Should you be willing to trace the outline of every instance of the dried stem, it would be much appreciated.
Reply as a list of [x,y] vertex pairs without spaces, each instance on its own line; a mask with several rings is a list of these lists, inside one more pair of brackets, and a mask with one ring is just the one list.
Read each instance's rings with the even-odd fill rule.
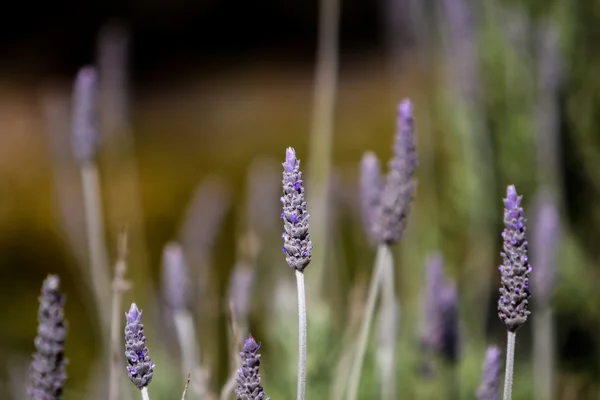
[[182,395],[182,400],[185,400],[186,398],[189,385],[191,377],[191,373],[190,375],[189,373],[184,388]]
[[127,268],[126,258],[127,252],[127,233],[123,232],[119,235],[118,245],[117,260],[115,266],[115,270],[112,288],[111,342],[111,348],[109,388],[109,400],[119,400],[120,387],[119,383],[122,378],[122,344],[121,346],[122,332],[121,324],[122,316],[122,293],[130,288],[130,284],[125,280],[125,276]]
[[300,271],[296,270],[296,275],[298,295],[298,313],[299,321],[298,325],[299,331],[299,345],[298,352],[299,350],[298,369],[298,383],[297,400],[304,400],[305,396],[306,384],[307,340],[307,317],[305,293],[304,273]]
[[371,325],[373,318],[378,295],[381,288],[380,281],[388,265],[393,265],[392,255],[389,247],[385,245],[381,245],[378,249],[374,268],[372,274],[365,310],[356,348],[357,350],[353,363],[349,380],[349,385],[347,396],[349,400],[357,400],[360,379]]
[[507,346],[506,356],[505,379],[503,400],[511,400],[512,396],[513,377],[514,371],[514,357],[516,337],[516,331],[508,331]]
[[149,393],[148,394],[148,389],[149,388],[145,387],[141,389],[142,400],[150,400]]

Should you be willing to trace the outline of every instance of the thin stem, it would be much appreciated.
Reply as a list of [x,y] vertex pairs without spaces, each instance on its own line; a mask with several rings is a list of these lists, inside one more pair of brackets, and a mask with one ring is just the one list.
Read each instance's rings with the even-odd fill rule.
[[184,389],[182,395],[182,400],[185,400],[186,398],[187,393],[191,377],[191,374],[188,374],[188,375]]
[[183,373],[190,373],[196,370],[199,365],[199,351],[196,344],[196,335],[193,317],[188,309],[181,309],[179,310],[175,310],[173,315],[175,328],[179,344],[181,359],[181,368]]
[[393,263],[391,252],[388,246],[382,245],[378,248],[374,269],[373,269],[365,311],[356,347],[357,351],[353,363],[349,380],[348,396],[347,400],[357,400],[360,379],[371,325],[374,314],[375,307],[380,288],[381,288],[380,281],[383,275],[383,271],[386,269],[386,265]]
[[237,321],[237,316],[232,302],[230,300],[229,305],[230,322],[232,341],[232,349],[231,353],[232,361],[234,367],[228,379],[223,387],[222,387],[219,399],[222,400],[226,400],[235,389],[237,376],[237,369],[241,367],[241,361],[239,355],[239,349],[242,345],[242,336],[246,336],[247,328],[240,329],[240,327]]
[[551,399],[553,391],[554,347],[554,331],[552,311],[550,306],[546,305],[538,308],[535,313],[535,318],[533,319],[535,340],[533,341],[534,347],[533,351],[534,355],[534,387],[536,387],[535,395],[536,399],[543,400]]
[[327,215],[329,184],[331,167],[331,158],[334,129],[335,106],[338,81],[338,48],[340,0],[320,0],[318,37],[313,96],[314,96],[309,144],[309,155],[308,174],[311,178],[308,184],[308,202],[311,206],[311,234],[313,242],[318,243],[321,250],[314,252],[312,261],[315,282],[309,286],[320,293],[324,290],[323,286],[324,276],[326,269],[321,267],[325,262],[327,245]]
[[110,310],[107,305],[111,303],[108,297],[110,285],[109,275],[107,271],[108,266],[103,216],[99,175],[95,162],[82,164],[81,168],[82,186],[83,190],[85,214],[90,266],[90,275],[93,293],[95,297],[96,305],[99,314],[105,348],[109,348],[109,331],[105,328],[110,326]]
[[109,400],[118,400],[120,388],[119,384],[122,377],[122,368],[121,363],[122,355],[121,348],[122,330],[121,326],[122,314],[122,295],[129,287],[129,283],[125,281],[125,275],[127,268],[126,257],[127,241],[127,237],[126,233],[122,233],[119,238],[118,247],[118,255],[115,267],[115,272],[112,289],[113,296],[112,297],[111,334],[111,350],[109,388]]
[[147,387],[143,387],[141,390],[142,400],[150,400],[149,393],[148,394],[148,389]]
[[383,275],[384,278],[380,280],[382,295],[379,318],[380,318],[379,326],[378,361],[382,388],[381,395],[381,400],[392,400],[396,398],[395,376],[396,372],[396,367],[395,356],[397,333],[398,319],[398,305],[395,294],[394,275],[394,271],[392,263],[386,263]]
[[503,400],[511,400],[512,394],[513,377],[514,369],[514,357],[516,337],[516,332],[508,331],[507,345],[506,358],[505,381],[504,386],[504,393]]
[[298,295],[299,339],[298,381],[297,400],[304,400],[305,396],[306,378],[307,346],[307,316],[305,296],[305,289],[304,276],[303,272],[296,270],[296,275]]

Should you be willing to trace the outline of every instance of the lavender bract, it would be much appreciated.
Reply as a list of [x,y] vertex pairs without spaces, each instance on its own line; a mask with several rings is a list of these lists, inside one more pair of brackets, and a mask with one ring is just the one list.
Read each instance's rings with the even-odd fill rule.
[[500,297],[498,301],[498,313],[501,320],[507,327],[509,331],[514,332],[526,321],[529,314],[528,307],[528,300],[530,296],[529,277],[532,269],[528,262],[526,232],[523,210],[520,204],[523,197],[518,195],[514,186],[510,185],[507,189],[507,196],[504,200],[505,207],[504,216],[505,229],[502,234],[504,250],[501,254],[504,263],[498,268],[501,272],[501,280]]
[[389,163],[389,169],[381,195],[377,215],[377,219],[374,227],[376,236],[382,243],[391,244],[398,242],[404,232],[411,203],[416,191],[416,182],[414,174],[418,166],[418,160],[415,143],[413,111],[412,103],[408,100],[403,100],[398,107],[397,131],[394,146],[394,154]]
[[64,316],[64,306],[65,298],[59,291],[59,277],[54,275],[49,275],[44,281],[39,299],[38,334],[34,341],[37,351],[33,356],[33,360],[29,369],[30,383],[28,394],[32,400],[59,400],[62,394],[64,383],[67,377],[65,367],[67,361],[64,357],[64,347],[67,331]]
[[361,214],[364,228],[370,240],[374,244],[380,243],[374,229],[376,212],[379,205],[382,188],[382,179],[379,160],[373,152],[366,152],[363,156],[361,162],[360,189]]
[[155,365],[151,360],[148,354],[148,349],[145,343],[147,339],[144,335],[144,326],[141,322],[142,311],[138,309],[135,303],[132,304],[129,311],[126,315],[127,322],[125,328],[125,353],[128,363],[127,369],[129,378],[136,387],[141,390],[146,387],[151,382]]
[[294,149],[290,147],[286,151],[286,161],[282,164],[284,168],[283,177],[283,195],[280,199],[283,205],[283,210],[280,217],[284,220],[284,227],[285,231],[282,235],[284,242],[283,251],[286,255],[286,261],[290,267],[302,273],[311,260],[312,244],[308,230],[309,225],[308,222],[309,216],[305,199],[302,177],[302,173],[300,170],[300,160],[296,159],[296,154]]
[[[241,360],[241,367],[238,371],[238,378],[236,379],[238,386],[236,390],[237,400],[263,400],[266,396],[261,385],[261,377],[259,372],[260,360],[260,355],[258,352],[260,346],[251,335],[249,335],[244,341],[243,350],[240,354]],[[265,399],[270,400],[270,398]]]

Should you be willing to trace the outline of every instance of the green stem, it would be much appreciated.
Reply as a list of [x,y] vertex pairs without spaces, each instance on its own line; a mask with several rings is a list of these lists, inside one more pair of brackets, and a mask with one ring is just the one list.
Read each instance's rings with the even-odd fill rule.
[[307,316],[305,296],[305,291],[304,276],[303,272],[296,270],[296,274],[298,294],[299,339],[298,380],[297,400],[304,400],[306,387],[306,370],[307,348]]
[[514,371],[514,359],[516,336],[516,332],[508,331],[507,345],[506,356],[505,379],[504,388],[504,393],[503,400],[511,400],[512,396],[513,377]]
[[349,381],[348,395],[347,400],[355,400],[357,399],[360,380],[368,339],[370,329],[375,309],[377,298],[381,287],[380,282],[383,272],[386,268],[386,265],[393,264],[392,256],[389,247],[384,245],[380,245],[377,253],[375,265],[372,273],[365,311],[360,331],[356,348],[357,349],[351,370]]

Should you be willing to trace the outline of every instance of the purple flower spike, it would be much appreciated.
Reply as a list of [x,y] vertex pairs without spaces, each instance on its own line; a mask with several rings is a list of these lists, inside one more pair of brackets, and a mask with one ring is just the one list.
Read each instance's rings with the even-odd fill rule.
[[493,346],[487,348],[485,359],[483,366],[483,372],[480,386],[476,394],[478,399],[479,400],[498,400],[499,398],[500,383],[501,363],[501,350],[497,347]]
[[[261,377],[259,372],[260,360],[260,355],[258,352],[260,346],[250,334],[244,341],[243,350],[240,355],[242,361],[241,368],[237,370],[238,376],[237,380],[238,389],[236,389],[237,400],[265,400],[266,396],[261,385]],[[266,400],[271,400],[268,397]]]
[[414,175],[418,165],[418,159],[415,142],[413,107],[409,99],[405,99],[398,107],[398,113],[397,126],[393,156],[389,163],[389,171],[381,195],[377,213],[377,219],[374,225],[376,236],[381,243],[391,244],[398,242],[404,232],[411,203],[416,191],[416,182]]
[[38,334],[34,341],[37,351],[34,355],[29,371],[30,385],[27,391],[32,400],[59,400],[63,391],[63,385],[67,377],[65,370],[67,361],[64,357],[64,347],[67,330],[64,318],[64,306],[65,298],[59,291],[59,276],[49,275],[43,283],[42,292],[39,298]]
[[523,197],[518,195],[514,186],[510,185],[507,189],[507,195],[504,201],[505,206],[504,219],[505,228],[503,236],[504,243],[501,255],[503,259],[500,294],[500,300],[498,304],[499,317],[511,332],[515,332],[521,325],[525,323],[530,312],[528,308],[528,300],[530,296],[529,287],[529,277],[531,268],[528,262],[526,232],[523,210],[520,204]]
[[312,244],[308,230],[309,225],[308,222],[309,216],[305,199],[302,177],[302,173],[299,168],[300,166],[300,161],[296,159],[296,154],[293,148],[286,149],[286,160],[283,164],[284,169],[283,176],[283,210],[281,214],[284,222],[285,235],[283,236],[284,240],[284,246],[283,250],[286,255],[286,261],[290,267],[302,272],[311,261],[311,256]]
[[127,369],[129,377],[133,384],[140,390],[148,386],[153,376],[153,370],[155,365],[151,360],[148,354],[148,349],[145,343],[147,339],[144,334],[144,326],[141,322],[142,311],[138,309],[135,303],[133,303],[126,315],[127,323],[125,327],[125,353],[128,363]]
[[80,163],[90,163],[94,158],[97,151],[98,143],[96,99],[97,85],[97,74],[94,67],[89,66],[81,69],[78,73],[74,84],[73,99],[72,142],[74,155]]
[[179,243],[174,242],[170,242],[163,248],[162,276],[163,290],[163,294],[166,304],[173,310],[182,310],[186,309],[189,303],[190,291],[188,268],[183,251]]
[[551,300],[556,282],[557,256],[557,251],[560,234],[560,217],[553,197],[548,193],[541,193],[535,201],[536,206],[535,219],[533,224],[532,243],[532,259],[536,266],[536,273],[532,277],[534,285],[534,295],[536,302],[541,305],[547,305]]

